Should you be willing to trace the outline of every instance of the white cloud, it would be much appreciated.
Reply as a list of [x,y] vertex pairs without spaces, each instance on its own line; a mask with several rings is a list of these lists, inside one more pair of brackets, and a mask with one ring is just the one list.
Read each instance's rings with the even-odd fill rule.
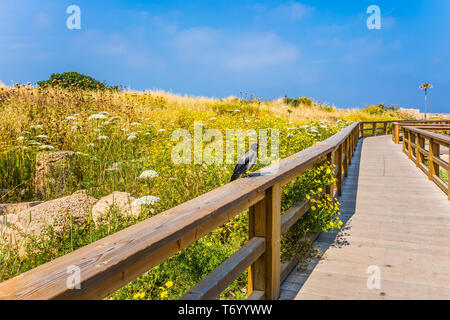
[[293,45],[283,41],[274,33],[251,33],[236,35],[232,33],[210,28],[202,28],[199,27],[181,31],[176,36],[173,44],[179,55],[184,59],[201,64],[209,64],[228,69],[237,70],[271,67],[295,61],[300,54],[300,50]]
[[306,15],[312,11],[312,8],[302,4],[298,2],[291,2],[287,4],[283,4],[277,7],[274,11],[275,14],[281,16],[279,17],[283,17],[287,18],[293,22],[299,21],[300,20]]
[[292,23],[298,22],[313,11],[314,9],[299,2],[289,1],[278,5],[274,7],[266,4],[252,4],[247,7],[256,14],[255,18],[263,19],[265,21],[288,21]]
[[147,45],[141,43],[142,39],[138,38],[127,38],[126,34],[109,34],[96,30],[91,30],[83,33],[78,37],[74,43],[74,46],[83,48],[90,53],[98,57],[109,57],[117,59],[123,66],[137,69],[160,68],[164,66],[163,60],[154,54]]

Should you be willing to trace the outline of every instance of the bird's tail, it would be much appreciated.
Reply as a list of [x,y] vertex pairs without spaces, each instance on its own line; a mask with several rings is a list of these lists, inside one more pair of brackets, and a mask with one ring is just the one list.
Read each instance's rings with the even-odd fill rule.
[[240,174],[235,172],[234,174],[233,172],[232,178],[231,176],[230,182],[232,182],[238,179],[240,175]]

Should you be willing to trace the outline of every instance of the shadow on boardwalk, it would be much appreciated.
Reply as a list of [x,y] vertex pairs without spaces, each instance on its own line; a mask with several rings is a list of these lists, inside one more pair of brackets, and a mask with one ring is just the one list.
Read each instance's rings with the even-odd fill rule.
[[[450,299],[450,206],[446,195],[403,154],[401,146],[394,144],[389,136],[367,137],[360,142],[349,169],[349,174],[343,183],[342,197],[340,197],[342,218],[344,225],[343,229],[331,233],[321,234],[314,245],[324,253],[320,258],[312,260],[304,272],[294,270],[282,285],[280,299],[349,299]],[[367,285],[371,275],[375,275],[372,270],[377,270],[380,286]]]
[[351,164],[348,168],[348,177],[344,179],[342,185],[344,198],[340,196],[338,200],[341,204],[340,210],[341,214],[340,218],[344,224],[342,228],[333,232],[320,234],[313,246],[321,252],[317,258],[311,259],[308,264],[306,269],[302,272],[295,268],[281,286],[281,291],[280,300],[293,300],[301,289],[311,273],[320,261],[322,256],[331,246],[339,248],[349,245],[349,241],[345,238],[351,227],[351,218],[355,212],[360,168],[361,152],[363,140],[360,140],[352,159]]

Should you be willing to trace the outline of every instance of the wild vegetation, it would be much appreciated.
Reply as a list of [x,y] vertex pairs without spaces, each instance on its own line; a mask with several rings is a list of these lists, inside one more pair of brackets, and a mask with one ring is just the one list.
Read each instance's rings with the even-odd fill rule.
[[[378,112],[367,110],[339,110],[333,107],[314,103],[306,98],[286,100],[265,101],[232,97],[223,99],[181,96],[155,91],[136,92],[113,90],[87,90],[71,84],[68,89],[55,86],[0,88],[0,189],[6,190],[0,197],[0,203],[19,202],[37,200],[34,193],[36,153],[44,151],[69,150],[76,152],[74,172],[65,193],[69,195],[82,188],[97,199],[114,191],[125,191],[135,197],[153,196],[152,204],[146,204],[139,217],[125,217],[112,209],[106,222],[97,226],[90,219],[84,226],[75,227],[69,221],[62,232],[57,232],[48,226],[46,240],[34,239],[27,244],[25,255],[19,255],[15,248],[5,244],[0,245],[0,281],[5,280],[157,214],[227,183],[235,165],[175,164],[171,161],[171,151],[178,141],[172,141],[171,134],[175,129],[187,129],[192,135],[195,121],[201,121],[205,128],[214,128],[224,133],[228,129],[278,129],[280,133],[280,158],[285,158],[331,136],[354,121],[361,120],[383,120],[403,118],[395,109]],[[112,295],[111,299],[177,299],[239,248],[247,239],[247,211],[243,213]],[[314,253],[304,240],[306,233],[332,230],[340,227],[339,204],[327,196],[314,200],[312,209],[283,237],[282,252],[283,261],[296,254],[308,259]],[[320,194],[333,180],[333,167],[327,163],[321,163],[283,188],[282,206],[284,210],[296,202]],[[243,274],[222,294],[223,299],[245,299],[247,275]],[[146,170],[153,174],[145,179],[136,179]],[[44,200],[52,199],[52,195],[46,195]],[[263,166],[258,164],[255,171]]]

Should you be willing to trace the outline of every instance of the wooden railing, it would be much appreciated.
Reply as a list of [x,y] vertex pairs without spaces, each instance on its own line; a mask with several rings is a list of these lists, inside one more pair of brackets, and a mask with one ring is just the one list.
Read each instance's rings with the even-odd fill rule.
[[402,130],[404,126],[425,127],[433,126],[438,127],[450,125],[450,120],[431,120],[425,121],[421,120],[423,121],[402,121],[394,122],[393,125],[392,135],[392,139],[396,144],[400,144],[400,142],[402,138]]
[[[278,299],[281,282],[295,266],[297,261],[293,259],[289,263],[281,264],[280,254],[281,236],[311,208],[310,200],[306,200],[295,205],[282,214],[281,209],[281,187],[288,183],[310,169],[317,163],[327,160],[336,166],[336,183],[327,187],[325,192],[333,196],[342,194],[342,181],[347,176],[348,168],[357,145],[362,125],[358,122],[349,126],[330,138],[264,169],[265,174],[248,179],[242,179],[226,185],[111,235],[4,282],[0,284],[0,299],[100,299],[104,298],[196,241],[245,210],[249,208],[249,241],[240,249],[187,293],[183,299],[215,299],[241,274],[249,267],[249,299]],[[80,277],[79,289],[72,289],[66,284],[74,267],[78,268]]]
[[[408,126],[404,126],[403,129],[404,133],[403,144],[403,152],[407,154],[410,159],[415,162],[417,167],[421,169],[435,184],[447,194],[449,201],[450,199],[450,183],[444,181],[440,176],[441,168],[447,172],[447,178],[449,175],[449,163],[444,160],[440,157],[441,153],[441,146],[448,148],[450,148],[450,137],[432,132],[428,131],[430,128]],[[450,132],[450,128],[447,128],[446,132]],[[450,152],[447,150],[447,153],[450,157]],[[428,145],[428,150],[426,149],[426,145]],[[426,161],[428,161],[428,166],[426,165]]]
[[[344,129],[332,137],[266,168],[264,172],[274,172],[249,179],[242,179],[226,185],[144,221],[113,234],[93,243],[22,274],[0,284],[0,299],[102,299],[162,262],[200,238],[206,235],[244,210],[249,209],[249,241],[239,250],[186,294],[183,299],[215,299],[237,277],[249,267],[249,299],[278,299],[281,281],[295,265],[295,261],[282,265],[280,259],[280,249],[281,235],[286,231],[310,209],[310,201],[303,201],[281,214],[281,187],[299,176],[319,162],[326,160],[336,164],[336,187],[330,185],[325,191],[332,195],[342,193],[342,179],[347,175],[347,168],[357,144],[359,133],[359,123],[355,123]],[[80,280],[80,289],[69,289],[66,283],[74,266],[79,268]]]
[[[359,129],[361,138],[362,137],[372,136],[376,136],[380,133],[380,129],[382,134],[387,135],[389,131],[391,131],[393,127],[393,123],[394,121],[369,121],[367,122],[360,122],[360,129]],[[366,134],[366,132],[368,132],[371,134]]]

